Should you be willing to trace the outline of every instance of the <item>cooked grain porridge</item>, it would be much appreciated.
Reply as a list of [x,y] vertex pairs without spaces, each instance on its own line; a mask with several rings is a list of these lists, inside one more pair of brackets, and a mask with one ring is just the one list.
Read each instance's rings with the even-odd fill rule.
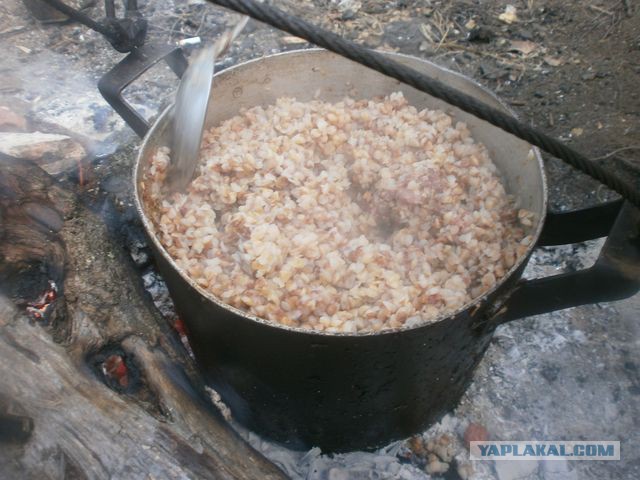
[[507,195],[485,147],[472,139],[466,126],[441,111],[421,110],[409,105],[400,92],[381,99],[329,103],[320,101],[300,102],[292,98],[279,98],[274,106],[250,108],[205,133],[197,175],[186,193],[164,194],[163,185],[171,153],[165,147],[158,150],[141,184],[158,238],[180,268],[197,283],[223,302],[272,322],[320,331],[339,332],[367,332],[427,323],[464,305],[493,286],[525,251],[531,240],[532,214],[518,209]]

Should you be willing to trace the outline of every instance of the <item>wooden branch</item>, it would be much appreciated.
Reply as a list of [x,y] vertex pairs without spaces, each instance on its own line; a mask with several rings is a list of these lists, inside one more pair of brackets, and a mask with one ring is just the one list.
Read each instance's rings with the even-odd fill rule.
[[[4,294],[0,299],[0,411],[6,418],[27,417],[33,420],[33,431],[24,445],[15,440],[0,451],[0,470],[10,478],[284,478],[282,472],[256,452],[229,427],[207,397],[193,365],[173,331],[159,315],[144,292],[129,258],[110,238],[101,220],[82,207],[73,193],[32,164],[3,157],[0,161],[0,287]],[[51,281],[57,286],[57,294],[51,294]],[[24,308],[33,312],[30,319],[24,313]]]

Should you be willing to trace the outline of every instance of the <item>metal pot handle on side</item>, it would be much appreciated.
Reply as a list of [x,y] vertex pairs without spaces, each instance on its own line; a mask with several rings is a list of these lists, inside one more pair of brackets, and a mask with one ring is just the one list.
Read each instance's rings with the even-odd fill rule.
[[122,96],[123,90],[150,68],[163,59],[180,79],[188,66],[187,60],[183,53],[181,48],[173,45],[144,45],[134,49],[120,62],[102,77],[98,83],[98,88],[103,97],[111,106],[135,132],[141,138],[145,136],[150,127],[146,119],[131,106]]
[[544,227],[537,243],[537,247],[569,244],[608,236],[594,265],[582,270],[529,280],[522,279],[518,282],[498,308],[494,310],[493,322],[500,324],[525,317],[581,305],[625,299],[637,293],[640,289],[640,211],[629,203],[622,200],[617,200],[588,208],[565,212],[548,212]]

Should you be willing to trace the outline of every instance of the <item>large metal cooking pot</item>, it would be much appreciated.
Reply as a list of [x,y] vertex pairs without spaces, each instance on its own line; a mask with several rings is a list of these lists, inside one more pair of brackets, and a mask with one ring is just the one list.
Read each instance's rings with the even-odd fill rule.
[[[294,448],[320,447],[327,452],[372,448],[421,431],[455,406],[466,389],[497,325],[508,320],[576,305],[628,297],[639,289],[640,248],[628,234],[640,224],[639,212],[619,201],[576,212],[548,215],[545,173],[539,153],[525,142],[421,92],[325,50],[303,50],[268,56],[217,73],[208,120],[209,127],[236,114],[240,108],[273,103],[280,96],[337,101],[346,96],[366,98],[401,90],[412,106],[444,109],[468,124],[473,136],[486,145],[505,182],[507,190],[517,198],[521,206],[537,214],[532,233],[537,245],[562,244],[610,235],[597,264],[587,270],[530,281],[519,280],[534,245],[491,290],[456,312],[426,325],[376,333],[317,333],[270,323],[221,302],[193,282],[177,266],[154,235],[145,198],[141,194],[140,183],[156,149],[168,143],[170,108],[163,112],[146,134],[136,162],[134,177],[136,204],[158,265],[187,329],[193,350],[206,379],[218,391],[239,422],[261,434]],[[168,50],[138,50],[107,75],[99,85],[104,95],[141,135],[147,126],[121,99],[120,91],[144,69],[168,54]],[[389,53],[390,57],[438,79],[497,108],[511,112],[495,95],[466,77],[420,59]],[[174,52],[168,55],[178,73],[185,65],[176,63]]]

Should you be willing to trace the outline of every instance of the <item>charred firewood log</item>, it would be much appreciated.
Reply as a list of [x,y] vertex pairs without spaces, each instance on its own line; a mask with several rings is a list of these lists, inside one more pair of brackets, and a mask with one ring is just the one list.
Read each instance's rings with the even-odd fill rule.
[[209,400],[193,364],[176,335],[145,294],[127,254],[111,240],[101,220],[82,206],[71,189],[56,181],[34,164],[5,157],[0,157],[0,369],[0,468],[3,478],[285,478],[281,471],[246,444],[228,425]]

